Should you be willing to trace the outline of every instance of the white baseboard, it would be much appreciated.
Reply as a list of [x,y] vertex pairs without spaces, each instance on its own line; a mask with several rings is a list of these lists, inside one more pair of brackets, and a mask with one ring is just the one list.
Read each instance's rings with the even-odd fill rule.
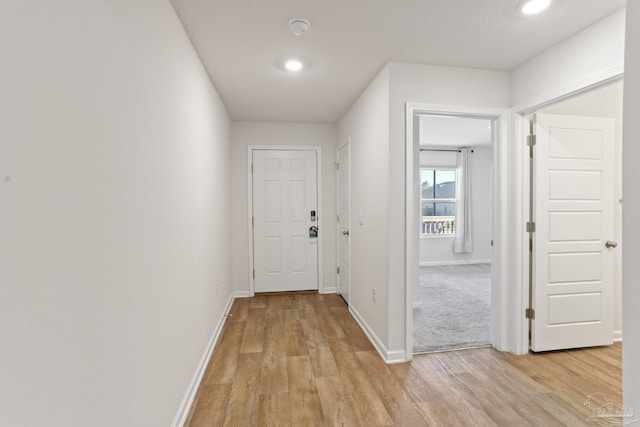
[[613,332],[613,341],[616,342],[622,342],[623,340],[622,331],[620,330]]
[[389,352],[381,340],[377,336],[352,305],[349,305],[349,312],[356,321],[376,350],[387,364],[406,362],[407,361],[406,356],[404,351],[395,351]]
[[389,364],[403,363],[408,361],[406,357],[406,354],[404,350],[398,350],[396,351],[389,351],[387,352],[387,356],[385,361],[388,365]]
[[337,293],[337,287],[329,287],[325,286],[321,289],[319,289],[319,293],[322,294],[332,294]]
[[234,300],[237,296],[237,292],[231,294],[215,329],[211,337],[199,364],[185,395],[181,403],[178,411],[172,423],[172,427],[182,427],[184,424],[188,415],[203,377],[205,371],[207,367],[216,344],[221,334],[224,324],[229,313]]
[[484,264],[491,264],[490,258],[485,260],[452,260],[442,261],[424,262],[420,262],[420,267],[433,266],[437,266],[460,265]]
[[235,291],[234,293],[234,297],[237,298],[247,298],[252,296],[254,295],[251,295],[250,291]]

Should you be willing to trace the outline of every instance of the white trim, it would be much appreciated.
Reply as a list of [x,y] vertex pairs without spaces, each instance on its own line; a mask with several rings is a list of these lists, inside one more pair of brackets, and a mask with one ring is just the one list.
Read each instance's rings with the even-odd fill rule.
[[510,272],[510,258],[514,252],[508,248],[514,239],[510,232],[513,222],[513,209],[511,205],[512,183],[509,177],[509,168],[513,163],[509,138],[511,127],[509,120],[511,110],[505,108],[500,116],[494,116],[494,125],[500,126],[493,126],[493,137],[492,198],[494,210],[492,214],[492,229],[494,236],[492,259],[492,319],[491,342],[494,347],[500,351],[506,351],[509,345],[509,338],[507,333],[509,324],[508,314],[513,296],[512,276]]
[[553,103],[588,91],[624,78],[624,65],[616,66],[535,98],[514,108],[511,119],[513,126],[512,140],[515,148],[515,156],[514,161],[515,169],[511,171],[510,180],[516,183],[514,228],[516,245],[514,249],[514,259],[516,286],[512,307],[508,315],[509,322],[512,326],[510,333],[511,346],[509,350],[515,354],[527,354],[529,350],[529,329],[528,322],[524,318],[525,311],[528,307],[529,275],[528,238],[525,226],[528,215],[530,202],[529,173],[530,168],[526,145],[527,124],[526,115]]
[[494,243],[492,259],[492,326],[491,335],[492,345],[501,351],[508,345],[506,332],[509,288],[508,287],[508,243],[510,220],[508,203],[509,199],[508,160],[509,110],[501,108],[488,108],[464,106],[440,105],[406,102],[405,163],[406,174],[405,191],[405,312],[405,352],[407,360],[411,360],[413,343],[413,302],[412,293],[419,263],[419,233],[418,208],[416,204],[414,174],[419,162],[418,144],[414,140],[414,129],[417,125],[413,119],[414,113],[423,112],[433,114],[479,117],[485,117],[493,120],[501,126],[495,131],[493,149],[493,163],[494,167],[492,188],[493,202],[492,219]]
[[622,330],[618,330],[613,332],[613,342],[623,342]]
[[403,363],[407,362],[406,356],[405,355],[405,351],[401,350],[398,350],[394,351],[389,351],[386,353],[387,355],[385,359],[385,363],[388,364],[392,364]]
[[248,258],[249,295],[249,297],[255,296],[254,258],[253,220],[253,175],[252,166],[253,150],[255,146],[248,146],[247,149],[247,194],[248,201],[247,202],[248,209],[247,214],[248,225],[247,225],[249,245]]
[[224,309],[223,314],[219,320],[217,325],[210,339],[190,384],[179,407],[179,409],[172,423],[172,427],[179,427],[184,425],[207,367],[215,347],[221,334],[222,330],[235,298],[235,294],[231,293]]
[[254,256],[254,246],[252,221],[253,203],[253,193],[252,160],[254,150],[258,150],[267,151],[271,150],[294,151],[315,151],[316,155],[317,206],[317,226],[320,231],[318,234],[318,256],[317,275],[318,293],[331,293],[324,290],[323,251],[323,219],[324,213],[322,205],[323,196],[322,189],[322,151],[320,146],[269,145],[247,145],[247,176],[248,189],[247,193],[248,201],[248,216],[249,256],[249,296],[255,296],[255,281],[253,276]]
[[319,293],[327,293],[324,288],[324,252],[323,248],[324,242],[324,213],[322,201],[323,199],[323,189],[322,185],[323,181],[322,164],[322,155],[321,146],[315,147],[316,153],[317,195],[317,225],[319,230],[320,230],[318,238],[318,266],[317,264],[318,290]]
[[323,294],[333,294],[337,293],[337,287],[334,286],[332,287],[323,286],[323,289],[318,291],[318,293]]
[[[346,146],[349,163],[349,183],[348,187],[349,201],[349,216],[346,221],[350,230],[351,226],[351,149],[351,138],[349,135],[343,144],[336,148],[336,164],[339,164],[339,156],[340,150]],[[351,295],[351,245],[349,242],[349,248],[347,256],[349,265],[347,281],[348,293],[348,298],[350,301]],[[336,215],[339,216],[340,208],[340,202],[339,197],[340,193],[339,184],[339,169],[336,167]],[[341,231],[337,225],[336,229],[336,266],[340,266],[340,238]],[[338,293],[340,284],[340,278],[338,273],[336,271],[336,293]],[[348,306],[351,303],[347,300],[345,300]]]
[[388,351],[382,340],[379,338],[353,306],[354,305],[349,305],[349,312],[358,324],[374,347],[385,362],[389,364],[394,363],[399,363],[407,361],[404,351]]
[[457,260],[439,261],[419,262],[420,267],[437,266],[447,266],[464,265],[485,264],[489,264],[493,261],[490,259],[482,259],[478,260]]
[[511,263],[516,283],[513,292],[513,297],[510,301],[510,308],[508,316],[510,326],[509,335],[510,346],[509,351],[518,355],[528,354],[529,348],[529,323],[524,314],[529,303],[528,286],[529,267],[528,244],[529,237],[525,227],[529,213],[529,205],[530,191],[528,178],[530,169],[529,158],[525,145],[527,130],[527,123],[523,116],[512,113],[512,131],[511,140],[516,142],[514,146],[514,156],[513,167],[510,173],[515,185],[513,196],[515,205],[514,210],[515,214],[513,258]]
[[353,305],[350,305],[348,310],[365,334],[374,347],[378,352],[382,358],[386,361],[387,350],[382,340],[379,338],[377,336],[373,330],[366,322],[354,307]]
[[248,298],[253,296],[250,291],[244,290],[242,291],[235,291],[234,293],[234,297],[237,298]]

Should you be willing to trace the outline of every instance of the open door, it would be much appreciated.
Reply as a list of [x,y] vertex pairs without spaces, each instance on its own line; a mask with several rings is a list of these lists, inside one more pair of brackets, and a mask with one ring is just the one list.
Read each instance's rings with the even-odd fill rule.
[[606,118],[536,114],[534,122],[536,140],[534,148],[533,217],[535,230],[532,234],[533,273],[532,278],[531,350],[540,351],[607,345],[613,343],[613,320],[614,252],[616,243],[609,240],[614,237],[614,120]]

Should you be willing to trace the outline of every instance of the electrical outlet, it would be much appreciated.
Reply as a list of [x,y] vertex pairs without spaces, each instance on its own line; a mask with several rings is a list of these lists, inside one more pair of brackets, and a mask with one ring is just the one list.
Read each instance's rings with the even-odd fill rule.
[[372,301],[375,302],[376,302],[376,288],[374,287],[372,287]]

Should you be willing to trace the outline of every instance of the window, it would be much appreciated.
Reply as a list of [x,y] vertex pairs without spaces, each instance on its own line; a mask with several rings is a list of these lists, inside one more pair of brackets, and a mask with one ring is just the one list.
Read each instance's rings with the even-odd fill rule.
[[420,169],[421,189],[421,233],[424,235],[448,235],[452,236],[455,234],[456,182],[456,173],[454,169],[434,168],[429,168],[425,167]]

